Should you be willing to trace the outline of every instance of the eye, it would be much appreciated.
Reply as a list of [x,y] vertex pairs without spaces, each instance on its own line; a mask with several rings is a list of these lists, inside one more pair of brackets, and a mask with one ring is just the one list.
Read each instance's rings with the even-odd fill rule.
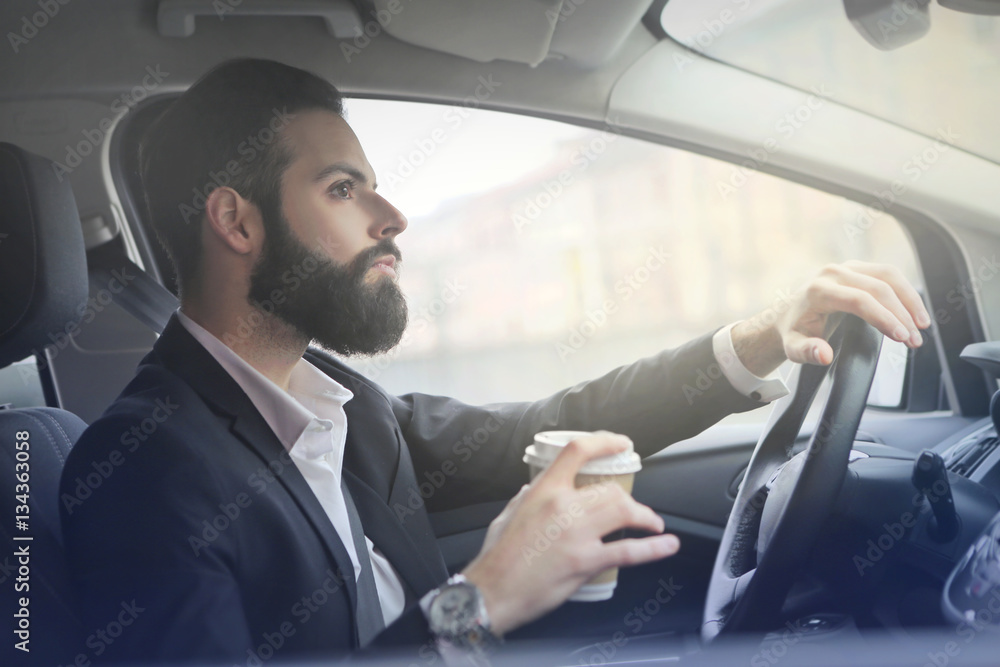
[[352,194],[356,184],[353,180],[349,179],[343,181],[339,181],[330,186],[328,193],[339,199],[347,200],[352,198]]

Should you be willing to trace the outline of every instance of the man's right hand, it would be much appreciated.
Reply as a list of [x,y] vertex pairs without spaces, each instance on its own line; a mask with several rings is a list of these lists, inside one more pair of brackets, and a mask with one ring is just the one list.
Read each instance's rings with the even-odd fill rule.
[[[653,510],[639,503],[613,482],[575,488],[575,476],[589,459],[616,454],[626,449],[628,442],[626,436],[599,432],[570,442],[548,468],[522,489],[491,524],[481,552],[462,573],[483,593],[493,632],[501,635],[537,618],[563,603],[586,581],[607,568],[634,565],[661,559],[678,552],[679,542],[675,535],[663,534],[664,522]],[[603,543],[601,537],[624,528],[644,530],[657,534],[649,537]]]

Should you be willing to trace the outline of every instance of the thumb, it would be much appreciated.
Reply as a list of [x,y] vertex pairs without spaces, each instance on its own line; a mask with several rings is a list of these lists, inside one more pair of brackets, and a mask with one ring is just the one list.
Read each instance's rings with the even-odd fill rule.
[[810,337],[798,332],[792,331],[787,334],[784,344],[785,353],[788,359],[796,363],[828,366],[833,360],[833,350],[827,341],[818,337]]

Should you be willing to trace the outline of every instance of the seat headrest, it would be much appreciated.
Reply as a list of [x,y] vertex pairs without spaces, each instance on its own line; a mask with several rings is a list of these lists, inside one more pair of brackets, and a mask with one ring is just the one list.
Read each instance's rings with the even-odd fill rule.
[[88,297],[86,254],[81,224],[69,181],[56,175],[52,162],[8,143],[0,143],[0,295],[0,368],[34,354],[39,354],[55,335],[80,320]]

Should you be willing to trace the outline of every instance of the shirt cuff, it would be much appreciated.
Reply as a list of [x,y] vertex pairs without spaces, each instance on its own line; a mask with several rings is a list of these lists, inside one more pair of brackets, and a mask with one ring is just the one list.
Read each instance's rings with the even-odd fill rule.
[[776,372],[771,373],[767,378],[761,378],[749,371],[736,354],[731,335],[731,329],[740,322],[734,322],[716,332],[713,337],[713,353],[724,375],[736,391],[754,400],[767,403],[787,395],[789,391],[784,382],[778,377]]

